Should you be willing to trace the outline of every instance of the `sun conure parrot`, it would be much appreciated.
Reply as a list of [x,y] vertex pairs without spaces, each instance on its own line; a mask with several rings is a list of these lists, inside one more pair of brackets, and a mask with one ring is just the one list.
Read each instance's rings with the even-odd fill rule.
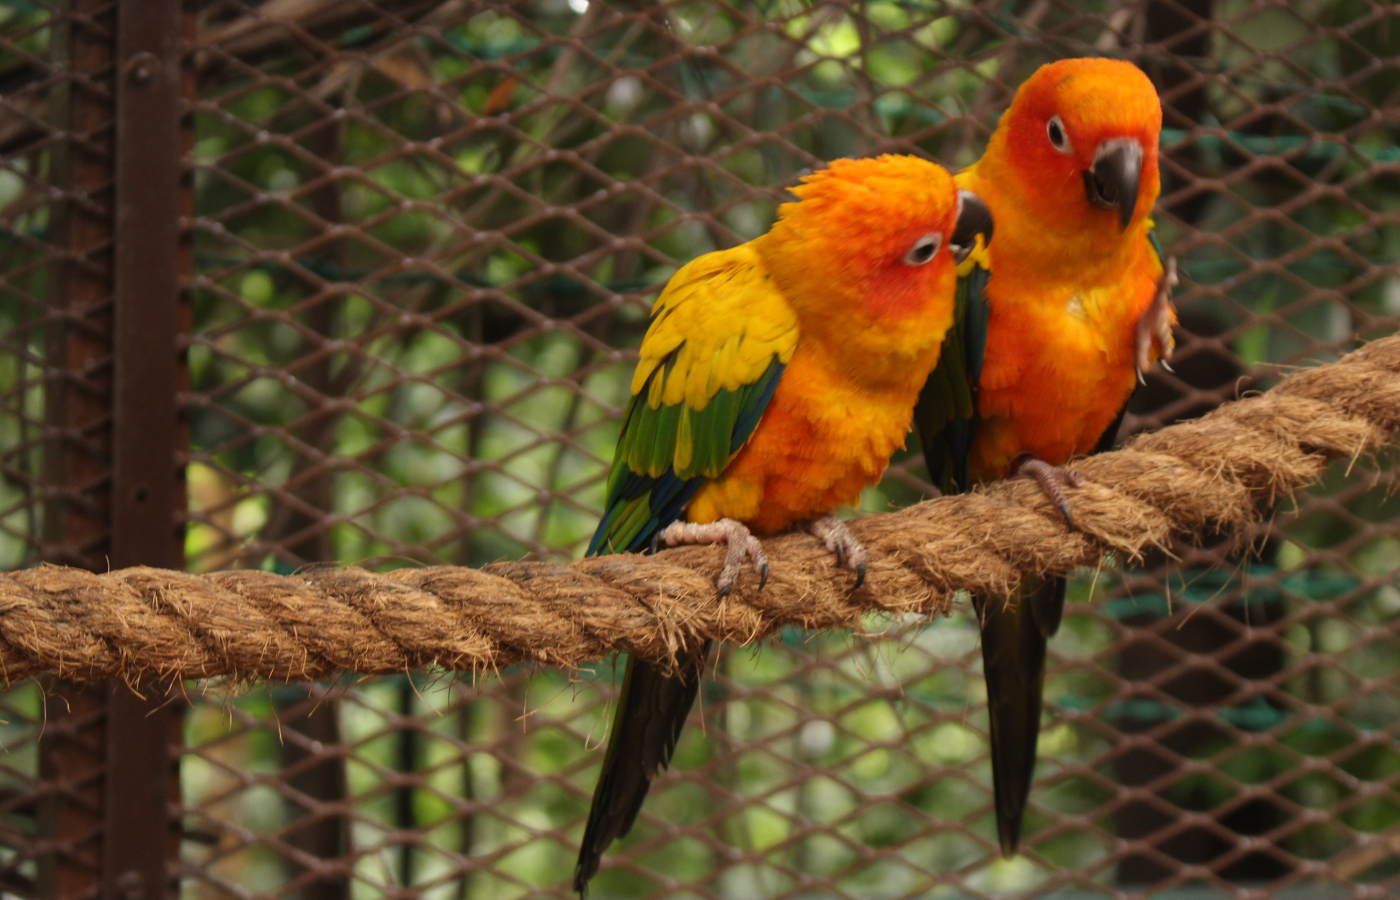
[[[588,551],[592,554],[637,551],[661,544],[727,542],[728,554],[717,584],[720,595],[729,594],[748,558],[766,581],[767,560],[756,537],[800,526],[815,535],[863,580],[866,552],[832,510],[857,501],[863,488],[878,481],[895,449],[904,444],[914,405],[952,322],[957,259],[976,242],[969,229],[990,237],[990,220],[977,197],[957,191],[947,171],[932,163],[904,155],[840,160],[805,177],[769,232],[745,244],[699,257],[676,272],[656,302],[636,369],[607,488],[604,514]],[[611,841],[629,832],[653,778],[668,764],[696,694],[708,645],[684,653],[673,671],[630,658],[578,860],[573,887],[582,894]]]
[[[1058,467],[1076,456],[1105,449],[1113,442],[1130,396],[1143,372],[1173,349],[1170,289],[1175,282],[1174,266],[1165,266],[1149,217],[1159,193],[1158,145],[1162,116],[1159,98],[1149,79],[1131,63],[1102,59],[1070,59],[1044,65],[1021,85],[978,162],[955,177],[956,184],[983,198],[996,224],[996,244],[973,253],[960,269],[957,320],[939,364],[923,390],[915,418],[931,476],[945,493],[964,491],[977,482],[1018,474],[1032,476],[1068,520],[1071,512],[1062,487],[1083,485],[1082,475]],[[1064,602],[1066,579],[1052,578],[1022,585],[1013,598],[976,597],[987,691],[998,838],[1004,855],[1014,854],[1033,774],[1040,721],[1047,639],[1058,629]]]

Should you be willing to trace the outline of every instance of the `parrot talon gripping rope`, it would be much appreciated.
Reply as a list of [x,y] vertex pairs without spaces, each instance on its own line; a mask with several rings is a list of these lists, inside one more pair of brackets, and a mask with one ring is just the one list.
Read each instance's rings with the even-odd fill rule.
[[1074,470],[1052,465],[1029,454],[1024,454],[1016,464],[1013,471],[1016,475],[1027,476],[1034,479],[1044,494],[1061,513],[1069,527],[1073,528],[1074,524],[1067,496],[1064,491],[1065,486],[1080,488],[1087,484],[1087,479],[1080,473]]
[[820,518],[803,522],[800,527],[822,542],[827,549],[836,555],[836,563],[838,568],[850,567],[856,574],[856,579],[850,590],[855,591],[863,585],[866,577],[867,555],[864,547],[855,536],[845,521],[829,514]]
[[760,590],[767,584],[769,566],[767,555],[758,539],[740,522],[730,519],[721,519],[712,523],[702,524],[675,522],[658,535],[670,548],[681,544],[726,543],[728,548],[725,562],[717,581],[719,597],[729,596],[735,586],[746,559],[751,559],[754,570],[760,577]]

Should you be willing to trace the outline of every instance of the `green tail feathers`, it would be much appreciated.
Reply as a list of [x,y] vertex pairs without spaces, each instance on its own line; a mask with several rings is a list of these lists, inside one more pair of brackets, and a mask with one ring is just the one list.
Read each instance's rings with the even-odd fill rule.
[[669,674],[654,665],[629,657],[600,777],[596,786],[572,884],[581,897],[586,895],[587,885],[598,869],[601,857],[610,844],[630,832],[653,779],[669,764],[688,714],[694,703],[711,642],[707,642],[698,652],[684,653],[678,656],[675,674]]
[[1057,576],[1023,586],[1015,595],[1005,599],[974,598],[974,606],[980,622],[985,681],[987,688],[997,828],[1002,854],[1009,857],[1017,851],[1023,817],[1033,779],[1040,725],[1048,639],[1058,630],[1064,606],[1067,579]]

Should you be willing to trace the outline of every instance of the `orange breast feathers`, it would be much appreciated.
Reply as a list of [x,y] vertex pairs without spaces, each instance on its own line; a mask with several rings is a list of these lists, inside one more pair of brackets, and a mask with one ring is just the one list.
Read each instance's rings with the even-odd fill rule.
[[1149,216],[1159,194],[1158,140],[1161,124],[1160,102],[1148,77],[1129,63],[1098,58],[1047,63],[1020,87],[980,160],[955,178],[958,185],[979,194],[992,213],[996,233],[988,249],[990,276],[987,288],[990,317],[970,475],[976,480],[1003,477],[1017,456],[1027,452],[1055,465],[1092,450],[1116,417],[1137,379],[1134,355],[1138,320],[1151,304],[1163,268],[1149,238]]
[[1016,457],[1027,452],[1056,465],[1093,450],[1132,392],[1137,377],[1134,356],[1137,320],[1151,303],[1162,268],[1145,236],[1139,258],[1111,283],[1097,286],[1067,285],[1020,279],[995,267],[987,289],[991,314],[979,405],[980,421],[971,461],[972,475],[977,481],[1005,476]]
[[878,482],[894,450],[904,445],[914,404],[923,381],[935,363],[939,344],[932,347],[911,363],[910,372],[922,372],[901,384],[885,384],[874,390],[842,377],[831,355],[813,347],[809,353],[800,343],[758,428],[721,477],[702,487],[687,509],[687,520],[702,523],[724,518],[738,519],[758,534],[787,530],[800,520],[820,517],[843,505],[855,505],[865,487]]

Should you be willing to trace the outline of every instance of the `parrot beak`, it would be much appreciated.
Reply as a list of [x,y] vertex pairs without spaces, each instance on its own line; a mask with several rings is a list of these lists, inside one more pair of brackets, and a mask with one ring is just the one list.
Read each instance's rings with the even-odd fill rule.
[[976,239],[979,234],[983,237],[984,245],[990,244],[993,232],[993,220],[989,210],[979,196],[967,190],[958,190],[958,213],[955,227],[950,242],[950,250],[956,263],[961,264],[976,247]]
[[1120,230],[1125,230],[1132,219],[1138,199],[1144,151],[1138,141],[1127,138],[1116,138],[1102,143],[1098,146],[1092,167],[1082,173],[1087,198],[1094,207],[1107,210],[1118,209],[1120,218]]

